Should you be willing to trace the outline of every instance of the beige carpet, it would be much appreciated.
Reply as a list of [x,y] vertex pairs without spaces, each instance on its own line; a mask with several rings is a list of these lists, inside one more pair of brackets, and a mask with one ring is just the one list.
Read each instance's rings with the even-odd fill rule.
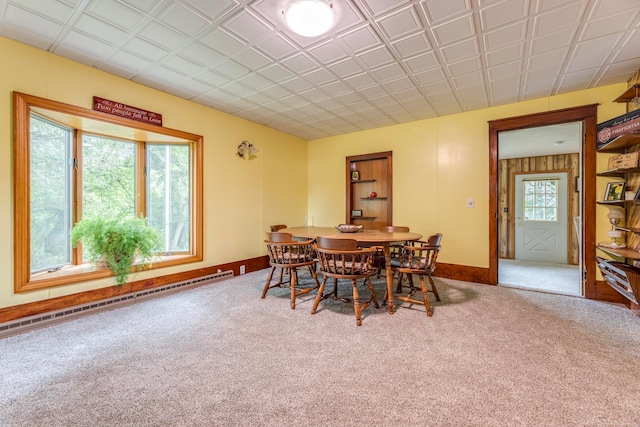
[[[0,425],[5,426],[400,426],[640,426],[640,319],[624,307],[570,297],[437,279],[443,302],[435,303],[434,316],[428,319],[422,311],[403,308],[391,317],[385,310],[368,309],[361,328],[356,326],[351,307],[327,300],[316,315],[310,315],[311,301],[307,295],[291,311],[286,290],[277,290],[261,300],[260,295],[266,274],[265,270],[0,340]],[[375,284],[382,297],[382,279]]]
[[516,287],[527,289],[573,296],[581,296],[583,295],[580,277],[580,271],[578,266],[553,263],[546,263],[505,259],[499,259],[499,268],[498,279],[500,285]]

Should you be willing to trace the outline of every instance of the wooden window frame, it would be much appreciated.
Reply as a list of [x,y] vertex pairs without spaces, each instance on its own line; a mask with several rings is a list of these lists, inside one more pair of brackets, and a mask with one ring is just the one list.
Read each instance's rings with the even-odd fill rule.
[[[30,269],[30,121],[30,116],[32,112],[72,127],[76,135],[83,131],[135,141],[150,141],[158,143],[191,143],[192,178],[191,229],[190,248],[189,253],[164,256],[158,261],[153,263],[153,269],[202,261],[203,257],[203,137],[195,134],[145,123],[14,91],[13,95],[14,178],[14,292],[19,293],[89,281],[114,276],[110,270],[93,266],[87,263],[78,264],[77,250],[73,256],[73,264],[54,272],[32,275]],[[144,144],[138,144],[138,150],[144,150]],[[135,202],[145,203],[143,199]],[[139,152],[138,160],[143,152]]]

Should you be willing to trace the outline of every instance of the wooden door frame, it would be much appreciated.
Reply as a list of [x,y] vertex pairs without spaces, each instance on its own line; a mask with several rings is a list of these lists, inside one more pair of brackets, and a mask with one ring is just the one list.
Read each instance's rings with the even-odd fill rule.
[[591,104],[576,107],[489,121],[489,232],[490,236],[489,245],[489,284],[498,285],[498,167],[499,163],[498,152],[498,136],[499,132],[581,121],[583,134],[582,165],[580,172],[581,180],[581,209],[582,213],[581,230],[582,235],[581,246],[581,256],[585,297],[590,298],[596,298],[595,228],[596,200],[595,194],[596,174],[596,148],[597,104]]

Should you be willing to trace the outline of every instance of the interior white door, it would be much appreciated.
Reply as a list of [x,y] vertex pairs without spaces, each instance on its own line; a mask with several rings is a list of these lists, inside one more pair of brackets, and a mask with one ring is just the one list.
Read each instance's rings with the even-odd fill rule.
[[515,258],[518,260],[567,264],[568,260],[568,211],[567,188],[568,174],[564,172],[552,172],[553,173],[518,174],[515,178]]

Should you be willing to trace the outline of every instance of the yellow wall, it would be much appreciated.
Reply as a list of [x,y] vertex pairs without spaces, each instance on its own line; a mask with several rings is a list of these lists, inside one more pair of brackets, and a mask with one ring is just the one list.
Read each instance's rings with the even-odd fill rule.
[[[624,113],[625,105],[611,102],[626,89],[625,83],[502,106],[377,129],[310,141],[309,146],[309,215],[315,219],[315,225],[331,226],[345,221],[346,188],[344,180],[345,156],[393,150],[393,224],[404,225],[424,235],[443,232],[443,248],[439,257],[440,262],[487,268],[489,264],[489,204],[489,176],[488,121],[493,120],[590,104],[600,104],[598,111],[598,123]],[[598,208],[597,241],[605,240],[609,225],[606,219],[606,209]],[[607,181],[598,179],[597,195],[602,194]],[[605,155],[598,155],[599,169],[607,168]],[[466,208],[466,200],[469,196],[475,199],[475,208]]]
[[[18,91],[91,109],[93,95],[99,96],[163,114],[164,126],[204,135],[204,262],[138,273],[134,280],[250,258],[264,254],[264,233],[270,224],[302,225],[306,215],[311,225],[330,226],[345,222],[345,156],[393,150],[394,222],[426,235],[438,231],[444,233],[444,246],[439,261],[470,266],[488,267],[488,121],[497,119],[594,103],[600,104],[598,121],[603,121],[624,113],[624,105],[610,102],[626,89],[625,83],[509,105],[317,140],[309,142],[232,116],[0,37],[0,55],[11,60],[0,72],[0,128],[0,308],[112,285],[112,280],[103,280],[16,295],[13,291],[13,212],[11,91]],[[256,160],[247,161],[234,156],[237,146],[243,139],[252,142],[260,151]],[[597,241],[606,239],[606,210],[598,207]],[[465,199],[475,198],[475,209],[465,208]],[[597,193],[602,194],[606,181],[599,178]],[[599,156],[599,168],[607,159]]]
[[[98,96],[163,114],[163,126],[202,135],[204,139],[204,262],[138,273],[131,277],[136,280],[265,255],[264,233],[272,223],[301,224],[307,212],[307,143],[301,139],[114,76],[19,43],[0,37],[0,55],[12,61],[5,61],[0,76],[0,207],[0,308],[31,302],[111,285],[113,280],[109,279],[20,294],[13,294],[13,227],[12,126],[11,92],[17,91],[86,108],[92,108],[92,96]],[[243,160],[235,155],[237,147],[244,140],[248,140],[260,150],[256,160]]]

